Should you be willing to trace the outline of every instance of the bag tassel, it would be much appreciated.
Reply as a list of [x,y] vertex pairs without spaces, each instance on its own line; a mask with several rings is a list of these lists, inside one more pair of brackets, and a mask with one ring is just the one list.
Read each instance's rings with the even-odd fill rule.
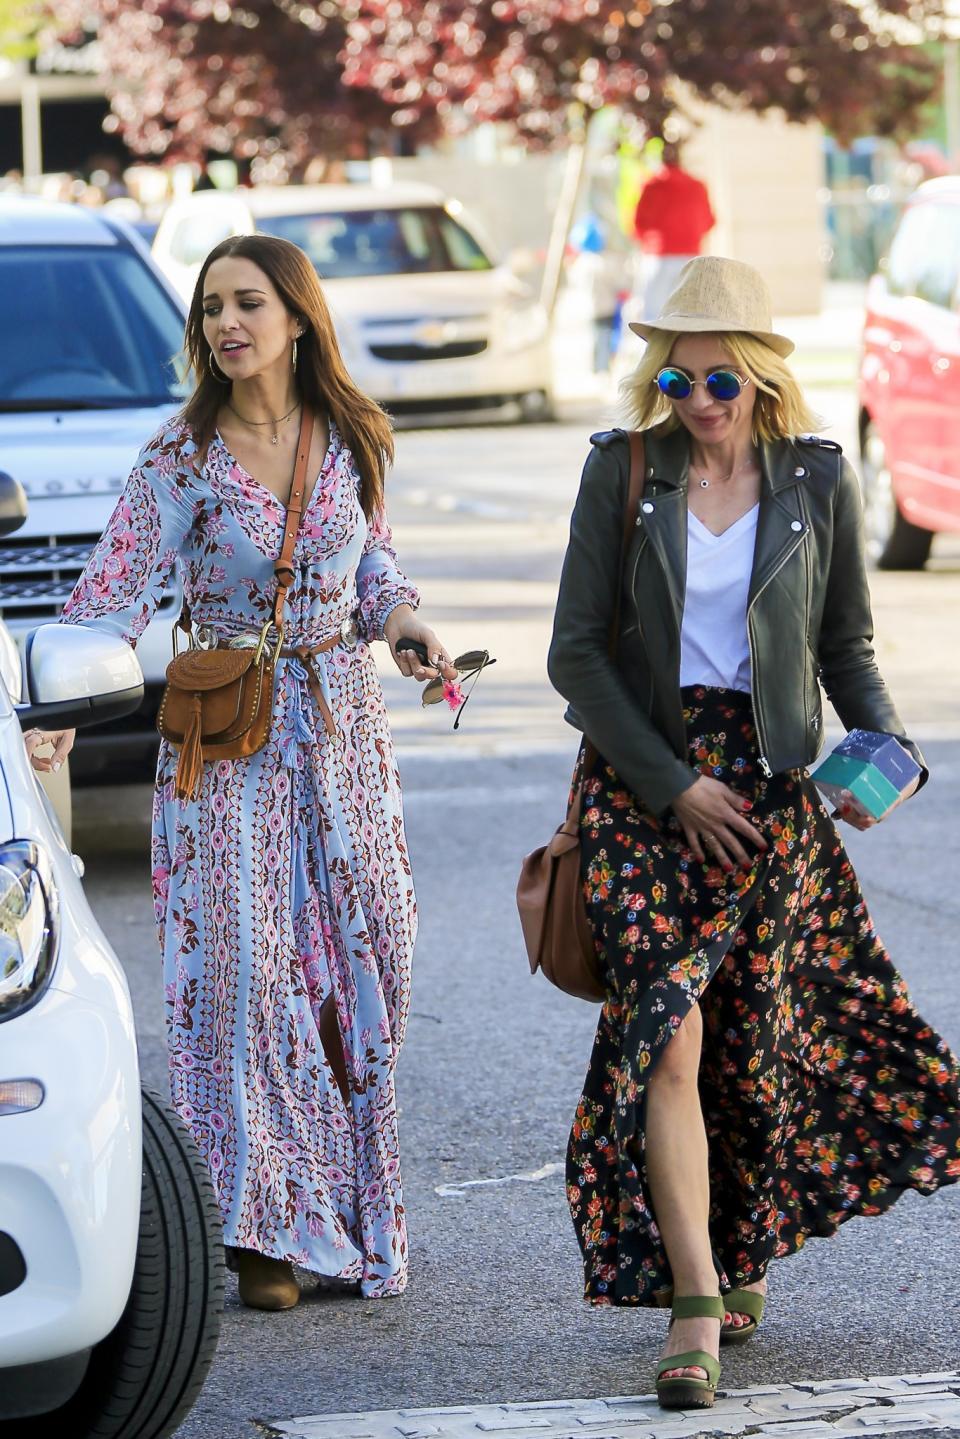
[[198,792],[202,771],[201,718],[201,702],[199,693],[194,692],[190,719],[180,751],[175,777],[174,791],[177,798],[193,800]]

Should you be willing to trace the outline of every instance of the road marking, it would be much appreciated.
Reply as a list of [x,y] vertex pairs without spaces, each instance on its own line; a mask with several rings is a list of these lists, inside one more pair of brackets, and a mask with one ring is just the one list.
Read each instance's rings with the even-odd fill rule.
[[493,1434],[499,1439],[648,1439],[693,1439],[702,1435],[742,1435],[757,1439],[821,1439],[897,1435],[903,1439],[926,1434],[960,1432],[960,1371],[806,1382],[783,1386],[759,1386],[721,1393],[713,1410],[670,1412],[660,1410],[653,1395],[592,1399],[566,1399],[540,1403],[514,1403],[372,1411],[268,1421],[269,1432],[295,1439],[480,1439]]
[[436,1186],[435,1193],[441,1197],[462,1197],[468,1189],[481,1187],[500,1186],[517,1182],[529,1183],[536,1182],[564,1171],[564,1165],[557,1162],[548,1162],[535,1171],[525,1172],[496,1177],[470,1180]]

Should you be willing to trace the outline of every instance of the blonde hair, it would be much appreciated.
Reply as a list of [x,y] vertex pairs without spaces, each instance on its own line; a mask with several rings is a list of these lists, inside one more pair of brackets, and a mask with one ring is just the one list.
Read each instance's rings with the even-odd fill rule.
[[[715,332],[716,341],[730,355],[733,365],[751,380],[757,392],[753,413],[753,441],[776,440],[817,430],[821,422],[807,404],[798,382],[787,364],[763,341],[742,332]],[[665,331],[652,333],[637,368],[620,383],[620,399],[625,421],[630,428],[645,429],[660,423],[666,433],[682,424],[672,402],[661,393],[655,382],[658,372],[669,364],[673,346],[685,334]]]

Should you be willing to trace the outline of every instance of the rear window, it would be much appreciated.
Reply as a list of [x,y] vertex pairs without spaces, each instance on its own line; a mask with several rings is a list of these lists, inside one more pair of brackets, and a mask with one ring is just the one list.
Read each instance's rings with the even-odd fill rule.
[[0,292],[3,296],[3,325],[0,329],[0,410],[7,412],[64,408],[109,408],[159,405],[183,399],[188,392],[182,360],[184,319],[142,259],[125,249],[86,246],[74,248],[68,246],[0,247]]
[[960,204],[938,204],[922,202],[907,209],[892,243],[887,263],[887,282],[889,290],[896,295],[917,297],[944,308],[954,306],[960,279]]
[[263,216],[256,220],[258,230],[294,242],[306,252],[322,278],[353,278],[378,275],[481,270],[490,270],[493,264],[473,236],[441,208],[410,208]]

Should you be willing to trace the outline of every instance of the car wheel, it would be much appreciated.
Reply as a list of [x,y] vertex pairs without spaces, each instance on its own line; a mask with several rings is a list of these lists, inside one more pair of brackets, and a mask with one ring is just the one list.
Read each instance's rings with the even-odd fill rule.
[[[174,1432],[194,1403],[215,1353],[223,1305],[224,1267],[220,1218],[209,1174],[185,1126],[155,1094],[143,1090],[143,1174],[139,1239],[132,1289],[122,1317],[113,1331],[94,1347],[83,1383],[66,1405],[33,1419],[16,1421],[10,1432],[22,1439],[54,1433],[77,1439],[163,1439]],[[0,1424],[0,1436],[7,1436],[7,1427]]]
[[893,491],[892,480],[884,443],[875,425],[869,420],[863,429],[861,447],[864,481],[865,534],[868,553],[881,570],[911,570],[923,568],[929,555],[934,533],[911,524],[901,513]]
[[552,396],[546,391],[542,390],[526,392],[518,397],[522,423],[548,423],[554,421],[556,417]]

